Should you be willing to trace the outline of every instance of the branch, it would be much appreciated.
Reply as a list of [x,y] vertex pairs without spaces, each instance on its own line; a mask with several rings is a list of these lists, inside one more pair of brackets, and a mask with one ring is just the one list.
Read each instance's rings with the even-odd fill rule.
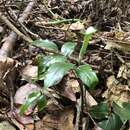
[[0,19],[12,30],[22,38],[26,41],[30,43],[31,42],[32,42],[31,38],[30,38],[26,36],[22,33],[9,21],[2,13],[1,11],[0,14]]
[[[16,38],[17,40],[17,35],[22,37],[24,39],[25,37],[26,41],[30,42],[32,41],[31,39],[27,37],[23,34],[13,25],[12,24],[4,15],[2,15],[1,11],[0,13],[0,19],[7,24],[10,29],[11,27],[12,32],[10,34],[7,38],[5,42],[3,44],[0,51],[0,55],[5,56],[9,56],[12,51],[15,44]],[[36,2],[31,1],[33,2],[31,2],[28,4],[20,18],[19,19],[18,18],[19,22],[23,23],[24,21],[25,20],[26,20],[32,9],[35,3]]]

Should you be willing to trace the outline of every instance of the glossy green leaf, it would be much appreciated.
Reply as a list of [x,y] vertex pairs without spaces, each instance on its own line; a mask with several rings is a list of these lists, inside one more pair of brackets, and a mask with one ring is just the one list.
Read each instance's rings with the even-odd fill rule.
[[52,64],[53,64],[57,62],[67,62],[67,58],[63,56],[59,55],[54,55],[50,56],[45,56],[43,60],[43,64],[48,67]]
[[94,27],[89,27],[86,31],[83,42],[82,46],[80,50],[79,57],[79,63],[83,58],[83,57],[86,52],[86,50],[88,46],[90,39],[91,41],[92,35],[92,34],[96,32],[96,28],[95,30]]
[[39,79],[38,77],[39,80],[43,80],[45,76],[45,72],[47,68],[48,67],[52,64],[53,64],[57,62],[67,62],[67,58],[63,56],[59,55],[56,55],[44,56],[45,55],[41,56],[43,55],[39,56],[37,59],[38,69],[38,75]]
[[41,95],[41,93],[39,92],[35,92],[31,93],[28,97],[27,102],[26,100],[25,104],[22,105],[20,109],[20,114],[23,114],[30,106],[35,105]]
[[62,54],[66,56],[70,56],[73,52],[75,48],[76,44],[76,43],[71,42],[67,42],[62,46],[61,50]]
[[65,74],[71,69],[73,69],[74,65],[75,64],[61,62],[57,62],[57,63],[52,64],[49,68],[46,74],[44,81],[44,86],[45,88],[58,84],[62,79]]
[[122,121],[121,121],[119,116],[113,113],[107,118],[109,119],[105,120],[104,120],[98,124],[103,130],[120,130],[120,128],[121,128],[123,124],[122,125]]
[[38,80],[43,80],[44,79],[44,75],[46,74],[44,74],[46,70],[46,66],[43,64],[44,58],[44,56],[43,55],[39,55],[38,57],[37,55],[36,62],[37,60],[38,70]]
[[46,49],[56,51],[58,51],[58,49],[57,45],[53,42],[46,39],[46,40],[39,39],[41,40],[36,40],[32,42],[32,45]]
[[122,105],[119,105],[114,102],[113,105],[113,110],[116,114],[120,116],[120,118],[122,121],[123,122],[128,121],[126,120],[130,120],[130,103],[122,103]]
[[104,119],[108,117],[109,111],[108,104],[106,103],[101,103],[95,106],[92,106],[90,109],[90,114],[93,118],[98,119]]
[[38,106],[38,110],[41,111],[44,109],[47,103],[47,100],[45,96],[41,95],[39,99],[38,100],[37,104]]
[[93,88],[97,85],[98,81],[98,78],[96,74],[92,69],[90,66],[91,65],[85,64],[87,65],[82,65],[77,68],[76,71],[77,77],[81,79],[83,83],[89,87],[89,88]]

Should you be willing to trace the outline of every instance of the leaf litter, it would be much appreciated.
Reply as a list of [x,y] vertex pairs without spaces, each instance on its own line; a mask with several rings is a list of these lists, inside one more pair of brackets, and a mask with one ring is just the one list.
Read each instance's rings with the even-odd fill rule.
[[[30,36],[31,38],[36,39],[37,35],[47,43],[46,45],[40,44],[44,49],[49,46],[51,51],[58,50],[64,43],[69,42],[79,43],[75,46],[75,51],[71,54],[77,58],[79,50],[80,49],[84,31],[93,24],[97,28],[97,32],[92,36],[92,40],[88,46],[86,53],[84,57],[84,62],[91,65],[93,69],[97,72],[99,79],[99,84],[96,86],[95,91],[89,90],[90,93],[94,98],[88,96],[88,94],[84,94],[86,102],[91,99],[93,102],[89,104],[87,109],[103,101],[110,102],[114,107],[115,112],[117,115],[112,114],[109,121],[119,118],[121,114],[125,115],[123,110],[129,108],[129,106],[123,104],[123,102],[128,103],[130,102],[130,91],[129,87],[130,83],[129,71],[130,57],[129,50],[130,52],[129,35],[129,9],[127,1],[119,1],[117,5],[115,0],[110,3],[102,0],[96,1],[85,1],[75,0],[71,1],[69,0],[65,1],[49,0],[42,3],[41,1],[37,1],[36,5],[33,9],[28,19],[25,23],[25,27],[9,17],[7,17],[10,13],[12,18],[13,13],[18,14],[24,10],[24,6],[27,5],[28,1],[24,2],[6,1],[5,4],[8,12],[2,7],[6,7],[1,4],[0,9],[10,21],[13,21],[18,28],[20,25],[20,31]],[[76,119],[77,114],[75,109],[77,101],[81,92],[79,82],[75,79],[73,74],[67,72],[65,76],[59,84],[55,84],[53,89],[50,85],[48,97],[47,98],[48,102],[43,112],[39,114],[35,105],[31,107],[21,116],[20,113],[20,106],[25,103],[30,93],[39,91],[43,88],[43,84],[41,81],[37,81],[38,70],[35,58],[38,54],[52,55],[52,52],[45,52],[38,47],[30,48],[24,40],[18,38],[16,46],[12,54],[11,58],[0,57],[0,100],[0,109],[4,112],[9,109],[10,111],[8,114],[14,125],[22,130],[25,126],[27,130],[34,130],[34,123],[36,126],[36,130],[51,130],[55,129],[60,130],[71,130],[75,129]],[[5,39],[6,35],[10,31],[4,23],[0,21],[0,39],[2,42],[0,46],[9,38]],[[99,129],[93,120],[87,118],[87,112],[86,108],[82,114],[88,122],[84,125],[86,129],[88,128]],[[12,76],[10,72],[14,66],[14,61],[19,63],[16,68],[17,74]],[[106,126],[106,130],[116,129],[116,123],[115,121],[112,128]],[[8,103],[12,102],[12,96],[13,98],[13,112]],[[7,105],[3,105],[2,100],[6,99],[8,101]],[[13,81],[13,87],[9,89],[11,85],[10,80],[10,76]],[[116,102],[118,106],[112,104],[114,102]],[[124,127],[130,127],[128,123]],[[36,125],[34,121],[38,119]],[[36,115],[37,119],[32,116]],[[80,22],[76,20],[80,18]],[[36,79],[36,84],[33,83]],[[83,127],[81,122],[80,127]],[[9,92],[13,89],[12,93]],[[57,75],[53,75],[52,78]],[[123,120],[127,117],[123,117]],[[98,124],[104,124],[102,122]],[[43,74],[43,78],[45,78]],[[2,106],[4,106],[4,110]]]

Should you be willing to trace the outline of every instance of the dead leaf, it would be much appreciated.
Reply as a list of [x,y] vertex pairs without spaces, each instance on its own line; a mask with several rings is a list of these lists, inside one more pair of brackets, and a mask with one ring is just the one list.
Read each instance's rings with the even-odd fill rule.
[[12,123],[20,129],[18,130],[34,130],[34,123],[32,124],[22,124],[15,119],[11,118]]
[[72,89],[73,93],[77,93],[80,92],[80,89],[78,81],[74,79],[70,79],[66,82],[66,86],[70,87]]
[[109,41],[109,39],[106,43],[105,49],[110,50],[113,48],[120,50],[124,52],[128,51],[129,53],[130,49],[130,44],[122,43],[124,42],[120,43],[122,42],[118,43],[117,43],[113,41]]
[[22,74],[22,78],[28,81],[30,81],[36,78],[38,74],[38,67],[37,66],[27,65],[22,71],[21,76]]
[[[26,102],[28,98],[29,95],[34,92],[39,92],[41,90],[39,86],[33,84],[29,84],[29,83],[25,85],[20,87],[17,91],[14,97],[14,101],[15,105],[19,110],[20,108],[20,106]],[[28,107],[28,108],[24,113],[25,115],[29,115],[33,112],[33,108],[34,109],[36,105],[34,104]]]
[[65,97],[69,98],[71,101],[76,102],[76,97],[71,88],[69,87],[65,87],[65,89],[63,93]]
[[70,109],[60,110],[57,112],[55,112],[51,114],[47,114],[43,117],[42,122],[42,124],[41,122],[39,126],[39,123],[36,123],[36,128],[39,130],[39,129],[41,130],[45,129],[43,130],[51,130],[55,129],[60,130],[75,130],[73,122],[74,116],[74,112],[73,110],[69,108]]
[[60,95],[61,95],[65,97],[70,99],[71,101],[76,102],[76,93],[79,93],[80,91],[80,89],[79,84],[77,80],[68,78],[67,80],[66,78],[63,84],[65,85],[63,86],[64,88],[60,90]]
[[129,53],[130,49],[130,42],[128,32],[118,31],[113,31],[115,32],[106,33],[104,34],[106,35],[102,34],[104,40],[105,37],[105,42],[106,44],[105,49],[110,50],[113,48],[115,48],[124,52],[128,51]]
[[83,22],[82,24],[79,20],[78,22],[77,22],[70,24],[66,24],[61,28],[64,30],[83,30],[84,28]]
[[12,119],[14,119],[20,123],[23,124],[30,124],[34,123],[34,119],[29,115],[28,116],[23,114],[24,115],[20,115],[20,110],[16,108],[15,109],[15,110],[8,112],[8,116]]
[[15,63],[13,59],[2,56],[0,56],[0,79],[3,79],[9,71],[13,68]]
[[123,102],[129,102],[130,100],[130,90],[128,86],[126,85],[122,85],[114,76],[110,76],[107,80],[107,85],[108,89],[104,92],[102,96],[106,98],[106,99],[110,101]]
[[[1,104],[3,101],[3,104],[8,104],[8,100],[6,100],[5,96],[6,97],[7,96],[8,98],[10,91],[9,93],[9,88],[13,87],[13,82],[11,85],[10,83],[10,79],[12,82],[15,78],[15,66],[16,64],[14,60],[10,58],[2,56],[0,56],[0,98],[2,98],[0,101]],[[4,93],[5,97],[4,97],[2,97],[3,94],[1,93]],[[0,54],[2,53],[0,49]]]
[[25,126],[27,129],[28,130],[34,130],[34,124],[26,124]]
[[115,38],[119,40],[123,40],[125,36],[125,32],[121,31],[115,31]]
[[117,77],[119,78],[130,79],[130,75],[129,77],[130,71],[130,63],[125,63],[124,65],[123,63],[119,69],[119,71]]
[[27,83],[26,85],[22,86],[17,90],[15,95],[14,98],[14,103],[16,104],[20,104],[21,105],[25,103],[29,95],[34,92],[39,92],[40,91],[40,87],[34,84],[31,84]]

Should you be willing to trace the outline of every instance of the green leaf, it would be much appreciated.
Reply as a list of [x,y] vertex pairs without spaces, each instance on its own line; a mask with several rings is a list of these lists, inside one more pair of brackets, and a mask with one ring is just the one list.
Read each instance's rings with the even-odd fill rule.
[[38,78],[39,80],[43,80],[45,76],[45,72],[47,68],[48,67],[52,64],[56,63],[57,62],[67,62],[67,58],[63,56],[59,55],[54,55],[46,56],[42,55],[37,58],[38,70]]
[[42,95],[41,95],[39,99],[38,100],[37,104],[38,106],[38,110],[41,111],[44,109],[47,103],[46,97]]
[[36,40],[32,42],[32,45],[46,49],[52,50],[57,52],[58,50],[58,49],[57,45],[53,42],[46,39],[47,40],[45,40],[39,39],[41,40]]
[[120,118],[122,121],[123,122],[128,121],[126,120],[130,120],[130,103],[122,103],[122,105],[118,105],[118,104],[114,102],[113,105],[113,110],[116,114],[120,116]]
[[66,56],[70,56],[73,52],[76,45],[76,43],[71,42],[67,42],[62,46],[61,50],[62,54]]
[[46,66],[43,64],[44,58],[44,56],[43,55],[39,55],[38,57],[37,55],[36,62],[37,60],[38,70],[38,79],[36,80],[43,80],[44,79],[44,75],[46,74],[44,74],[46,70]]
[[59,55],[53,55],[51,56],[45,56],[43,60],[43,64],[47,66],[48,67],[52,64],[56,63],[57,62],[67,62],[67,58],[63,56]]
[[44,83],[44,87],[47,88],[54,85],[58,84],[62,79],[65,74],[71,69],[73,69],[74,65],[75,64],[61,62],[57,62],[57,63],[52,64],[49,68],[45,76]]
[[95,106],[92,106],[90,109],[90,113],[93,118],[98,119],[104,119],[108,117],[109,111],[108,104],[106,103],[101,103]]
[[122,121],[121,121],[119,116],[113,113],[112,113],[107,120],[104,120],[98,124],[103,130],[120,130],[120,128],[121,128],[123,124],[122,125]]
[[28,97],[27,102],[26,100],[25,104],[22,105],[20,109],[20,114],[23,114],[30,106],[35,105],[41,95],[41,93],[39,92],[35,92],[31,93]]
[[90,66],[91,65],[85,64],[87,65],[82,65],[77,68],[76,71],[77,77],[81,79],[83,83],[89,87],[89,88],[93,88],[97,85],[98,81],[98,78],[96,74],[92,69]]
[[83,42],[83,44],[80,50],[79,57],[79,63],[83,58],[83,57],[86,52],[86,50],[88,46],[90,39],[91,41],[92,35],[92,34],[96,32],[96,28],[95,30],[94,28],[90,26],[86,31]]

